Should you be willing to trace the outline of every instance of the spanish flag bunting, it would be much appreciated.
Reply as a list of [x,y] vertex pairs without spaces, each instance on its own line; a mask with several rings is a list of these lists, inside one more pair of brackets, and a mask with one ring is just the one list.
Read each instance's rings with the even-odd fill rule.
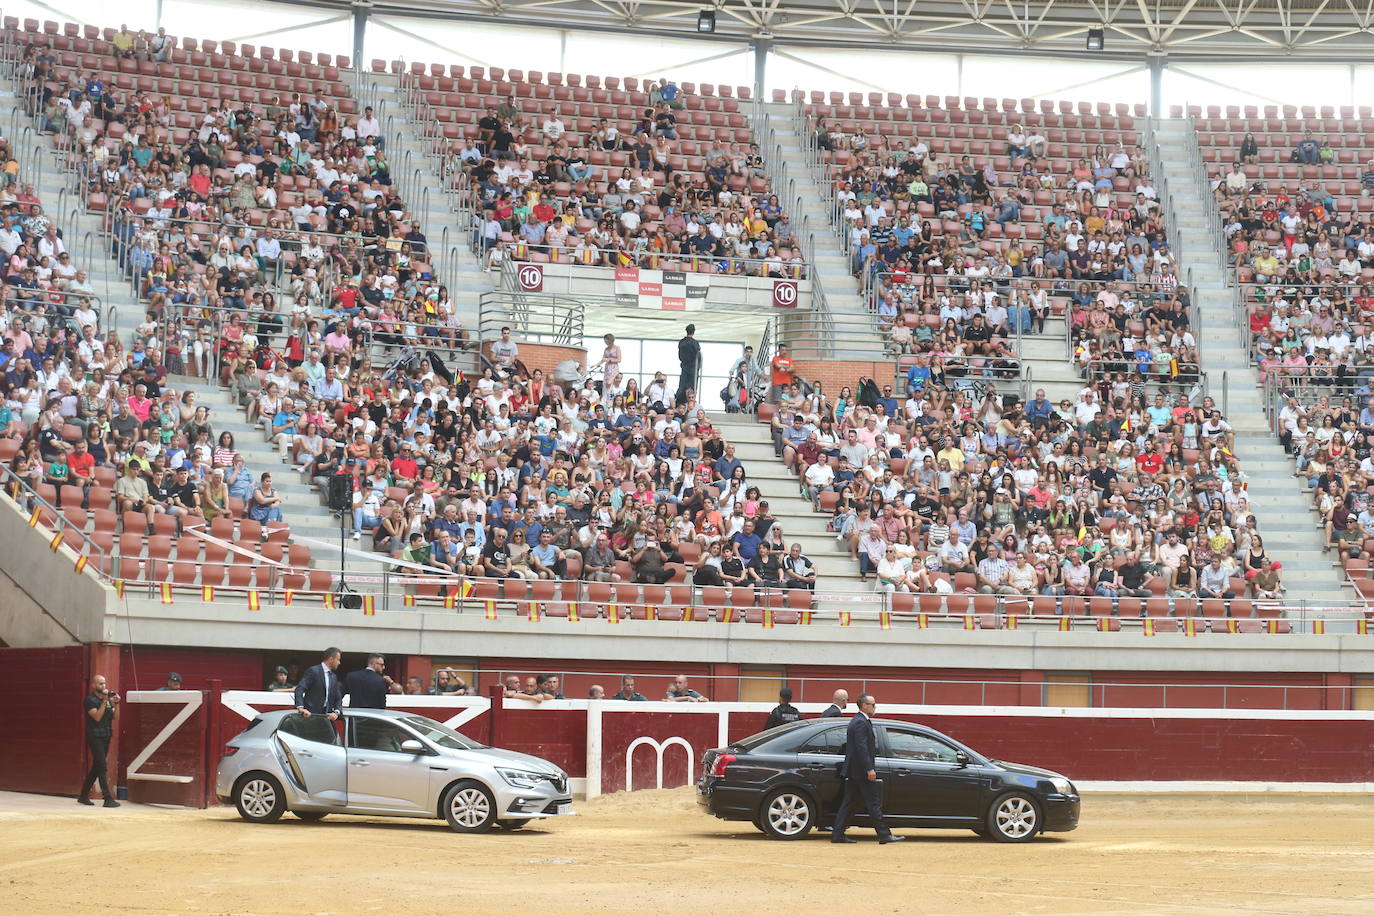
[[810,625],[812,622],[812,611],[808,609],[800,612],[799,621],[800,625]]
[[63,532],[59,531],[51,538],[49,545],[50,548],[54,553],[57,552],[63,541],[64,537]]
[[528,619],[532,622],[539,622],[541,618],[541,608],[539,602],[531,600],[528,604],[527,613]]
[[925,629],[929,627],[929,615],[926,613],[919,613],[917,616],[917,627],[920,629]]
[[283,596],[283,604],[286,606],[292,606],[294,602],[295,589],[285,589]]
[[1184,636],[1193,637],[1197,635],[1197,631],[1195,618],[1189,617],[1184,619]]
[[87,565],[88,559],[85,555],[78,555],[74,564],[74,569],[77,574],[81,574]]
[[1365,618],[1361,618],[1357,620],[1357,633],[1360,635],[1368,635],[1368,620]]
[[327,609],[335,609],[336,605],[335,596],[332,592],[325,592],[322,596],[322,604]]
[[1066,615],[1058,617],[1058,630],[1064,632],[1071,631],[1073,623],[1071,616]]
[[1226,621],[1226,631],[1229,633],[1238,633],[1238,621],[1228,618]]
[[879,615],[879,622],[881,630],[891,630],[891,613],[888,611],[881,611]]
[[976,622],[974,616],[971,614],[965,614],[963,617],[963,629],[969,631],[976,629]]
[[718,619],[719,621],[725,623],[733,623],[735,618],[735,609],[732,607],[721,607]]
[[1275,634],[1279,632],[1279,621],[1272,618],[1266,621],[1267,628],[1267,632],[1271,634]]
[[652,605],[646,605],[644,609],[645,615],[645,619],[652,621],[657,620],[657,608]]
[[1143,622],[1143,634],[1146,636],[1152,636],[1156,635],[1154,619],[1146,618]]
[[620,622],[620,612],[618,604],[614,603],[607,604],[607,618],[610,623],[617,624]]
[[403,595],[403,606],[408,607],[414,607],[416,604],[416,600],[415,595],[407,593],[408,594]]
[[474,590],[474,585],[470,580],[464,579],[460,586],[460,596],[464,598],[471,596]]
[[214,587],[211,585],[202,585],[202,600],[206,602],[214,602]]
[[1019,615],[1010,614],[1006,616],[1005,625],[1007,629],[1019,629]]
[[839,624],[843,627],[848,627],[851,623],[851,612],[847,611],[839,611]]
[[362,611],[365,616],[375,616],[375,595],[363,595]]
[[162,604],[169,605],[173,603],[173,596],[171,584],[165,582],[160,585],[160,599]]
[[29,516],[28,523],[30,527],[37,527],[39,520],[41,511],[39,507],[35,507]]
[[1176,378],[1179,374],[1179,363],[1176,357],[1170,359],[1169,368],[1169,374],[1171,378]]
[[247,595],[247,606],[250,611],[259,611],[261,606],[260,603],[259,594],[257,590],[250,590]]
[[[1325,631],[1325,621],[1321,619],[1314,619],[1312,622],[1312,631],[1314,635],[1322,635]],[[1363,620],[1357,622],[1363,624]]]
[[774,616],[772,608],[765,607],[763,610],[762,621],[763,628],[768,629],[774,628]]
[[124,596],[125,584],[122,579],[116,579],[113,584],[117,595],[121,600]]
[[1109,618],[1102,617],[1104,618],[1098,618],[1097,625],[1097,629],[1101,632],[1108,632],[1111,628],[1111,622]]
[[577,603],[575,602],[569,602],[567,606],[567,617],[570,622],[580,622],[580,615]]
[[695,622],[695,608],[689,605],[682,608],[681,619],[682,622]]
[[443,602],[444,609],[453,609],[456,605],[456,596],[451,592],[444,595]]
[[493,620],[497,619],[496,601],[493,599],[487,599],[485,602],[485,619],[489,620]]

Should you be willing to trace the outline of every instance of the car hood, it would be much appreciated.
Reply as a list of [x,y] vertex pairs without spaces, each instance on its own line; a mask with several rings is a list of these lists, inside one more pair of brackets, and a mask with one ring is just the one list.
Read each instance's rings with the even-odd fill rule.
[[1047,769],[1016,763],[993,759],[992,763],[1005,770],[1025,775],[1043,778],[1068,778],[1061,774]]
[[481,748],[469,750],[443,749],[444,756],[467,760],[478,759],[493,767],[507,767],[554,775],[565,775],[559,767],[549,761],[532,755],[496,748]]

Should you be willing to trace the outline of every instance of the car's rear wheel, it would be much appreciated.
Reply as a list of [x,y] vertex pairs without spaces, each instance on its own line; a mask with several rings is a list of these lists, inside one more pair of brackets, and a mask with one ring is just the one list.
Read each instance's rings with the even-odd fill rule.
[[771,838],[783,840],[794,840],[805,836],[814,826],[816,813],[814,803],[805,793],[794,789],[779,789],[769,794],[762,803],[757,821],[762,831]]
[[276,778],[268,774],[259,772],[247,774],[239,780],[234,793],[236,808],[243,819],[256,823],[271,823],[280,819],[286,809],[286,801],[282,787]]
[[1013,792],[1001,796],[990,806],[986,819],[987,835],[999,842],[1027,842],[1034,839],[1041,829],[1041,818],[1039,804],[1031,797],[1023,793]]
[[479,833],[488,831],[496,821],[496,805],[491,792],[479,783],[470,780],[457,783],[448,789],[443,798],[442,811],[451,828],[458,832]]
[[511,830],[517,830],[524,827],[529,823],[529,819],[508,819],[497,822],[501,828]]
[[293,814],[300,820],[313,822],[321,820],[327,816],[328,812],[314,811],[294,811]]

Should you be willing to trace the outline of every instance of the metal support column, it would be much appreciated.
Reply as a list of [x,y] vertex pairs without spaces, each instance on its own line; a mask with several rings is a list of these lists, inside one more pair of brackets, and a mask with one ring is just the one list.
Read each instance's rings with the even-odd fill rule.
[[355,71],[361,72],[364,67],[365,37],[372,4],[366,0],[356,0],[352,3],[353,17],[353,43],[352,60]]
[[1162,104],[1162,77],[1165,61],[1162,56],[1151,56],[1149,60],[1150,82],[1150,117],[1159,118],[1163,117]]
[[767,60],[773,44],[772,39],[756,38],[753,43],[754,65],[754,84],[753,89],[754,97],[762,103],[768,102],[765,96]]

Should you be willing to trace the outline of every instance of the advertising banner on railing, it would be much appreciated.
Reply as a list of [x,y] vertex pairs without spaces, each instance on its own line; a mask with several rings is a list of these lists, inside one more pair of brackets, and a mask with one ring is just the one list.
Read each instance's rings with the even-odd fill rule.
[[703,307],[709,288],[709,275],[674,271],[621,267],[616,269],[614,290],[617,304],[624,307],[666,310],[697,310]]

